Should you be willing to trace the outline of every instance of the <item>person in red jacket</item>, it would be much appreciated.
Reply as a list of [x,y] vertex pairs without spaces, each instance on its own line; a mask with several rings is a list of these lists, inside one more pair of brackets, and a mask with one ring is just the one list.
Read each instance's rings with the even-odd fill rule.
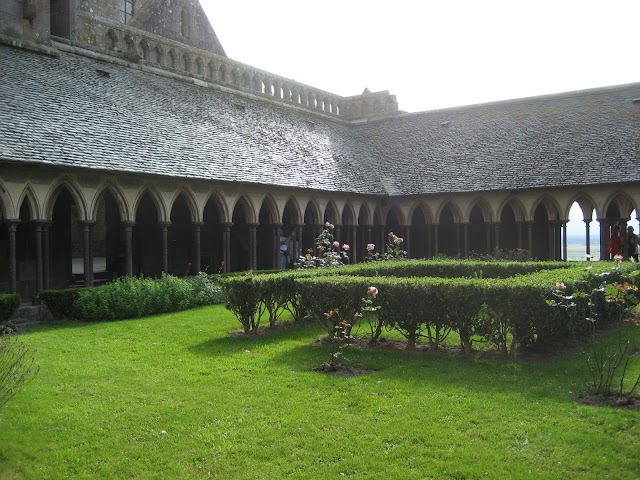
[[620,234],[620,226],[616,224],[613,227],[609,243],[609,252],[612,260],[616,255],[621,255],[622,251],[622,244]]

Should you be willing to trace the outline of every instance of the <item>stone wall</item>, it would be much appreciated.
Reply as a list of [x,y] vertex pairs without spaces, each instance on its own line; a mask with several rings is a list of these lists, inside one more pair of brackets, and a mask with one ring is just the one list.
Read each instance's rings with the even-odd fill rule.
[[48,43],[50,35],[49,29],[50,21],[50,4],[49,0],[2,0],[0,3],[0,34],[9,37],[17,38],[27,42],[40,43]]

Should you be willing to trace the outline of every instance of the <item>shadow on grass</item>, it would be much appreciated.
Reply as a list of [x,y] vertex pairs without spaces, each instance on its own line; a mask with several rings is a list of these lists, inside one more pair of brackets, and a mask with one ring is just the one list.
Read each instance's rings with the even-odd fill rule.
[[[583,384],[589,380],[589,374],[585,367],[584,358],[579,354],[541,365],[483,359],[435,351],[392,350],[367,346],[363,348],[349,347],[344,350],[339,364],[373,370],[368,376],[387,385],[391,382],[403,387],[422,388],[431,393],[436,393],[440,390],[458,389],[472,394],[517,394],[526,401],[550,400],[562,403],[571,403]],[[313,339],[309,344],[296,346],[272,358],[273,364],[294,371],[309,371],[330,359],[330,347]],[[359,381],[346,376],[344,382]]]
[[244,334],[239,331],[230,333],[226,336],[214,338],[198,344],[189,347],[189,350],[197,354],[209,356],[218,356],[237,352],[240,349],[245,349],[252,350],[258,348],[289,341],[299,342],[319,335],[320,331],[317,325],[311,322],[301,322],[299,323],[288,323],[277,327],[272,330],[265,328],[261,328],[258,334]]

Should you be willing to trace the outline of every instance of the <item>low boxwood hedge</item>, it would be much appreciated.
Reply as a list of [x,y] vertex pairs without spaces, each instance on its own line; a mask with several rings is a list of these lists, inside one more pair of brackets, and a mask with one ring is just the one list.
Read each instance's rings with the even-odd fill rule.
[[[261,277],[247,275],[235,288],[234,281],[226,282],[229,304],[244,304],[254,315],[260,305],[272,302],[262,293],[278,288],[272,283],[279,282],[291,289],[288,299],[296,298],[311,316],[319,318],[332,311],[340,311],[340,317],[354,319],[370,285],[378,289],[379,318],[385,325],[396,329],[405,335],[411,346],[422,336],[434,347],[439,346],[450,331],[458,332],[464,351],[471,350],[473,337],[494,343],[505,355],[513,354],[516,347],[534,343],[565,341],[620,318],[620,306],[605,299],[603,284],[631,280],[632,264],[616,265],[604,262],[587,263],[533,262],[398,261],[316,270],[296,271]],[[560,296],[569,300],[570,308],[555,308],[549,305]],[[445,279],[444,272],[448,265],[452,270],[450,277]],[[425,272],[438,274],[430,276],[417,276]],[[598,319],[595,324],[587,319]]]
[[16,310],[20,304],[20,296],[17,294],[0,294],[0,323],[4,322],[11,318]]

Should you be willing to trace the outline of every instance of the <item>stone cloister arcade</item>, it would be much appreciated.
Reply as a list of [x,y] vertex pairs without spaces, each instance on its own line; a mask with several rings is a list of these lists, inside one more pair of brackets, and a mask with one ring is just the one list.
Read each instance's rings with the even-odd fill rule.
[[292,190],[247,185],[215,184],[200,181],[77,174],[62,177],[43,170],[29,173],[29,180],[23,181],[0,177],[0,248],[4,253],[0,260],[0,292],[19,292],[25,301],[47,288],[64,288],[74,284],[87,286],[122,275],[160,276],[164,272],[180,276],[193,275],[200,271],[212,272],[275,268],[277,264],[277,226],[296,233],[295,254],[299,255],[311,248],[325,221],[334,223],[336,240],[351,245],[350,258],[354,263],[363,260],[367,243],[374,243],[378,252],[385,243],[388,232],[392,231],[405,239],[403,246],[411,258],[429,258],[440,255],[467,257],[471,252],[486,253],[496,248],[527,250],[531,259],[567,259],[566,231],[569,209],[577,201],[585,216],[586,253],[590,253],[590,219],[599,221],[601,259],[607,258],[609,231],[614,222],[625,225],[633,211],[639,211],[640,189],[635,185],[626,190],[615,187],[599,186],[583,190],[570,188],[515,192],[483,192],[411,197],[369,197],[331,192]]

